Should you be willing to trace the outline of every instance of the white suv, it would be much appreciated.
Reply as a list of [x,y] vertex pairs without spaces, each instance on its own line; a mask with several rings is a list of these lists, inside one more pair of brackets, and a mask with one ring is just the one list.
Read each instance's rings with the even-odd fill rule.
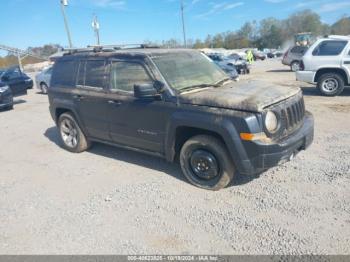
[[344,89],[344,87],[350,84],[350,36],[328,36],[330,37],[321,39],[314,43],[308,50],[303,57],[300,66],[300,71],[295,72],[298,81],[306,82],[310,83],[317,84],[317,87],[322,94],[328,96],[335,96],[340,94]]

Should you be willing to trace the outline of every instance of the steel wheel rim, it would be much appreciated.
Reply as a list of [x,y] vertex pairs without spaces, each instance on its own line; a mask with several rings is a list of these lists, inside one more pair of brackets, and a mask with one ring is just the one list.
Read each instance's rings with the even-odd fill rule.
[[334,78],[328,78],[323,81],[322,86],[323,90],[325,90],[327,92],[333,92],[338,89],[339,83],[338,85],[338,81]]
[[190,166],[193,174],[198,178],[202,180],[210,180],[217,177],[219,174],[219,164],[215,156],[209,152],[205,150],[195,150],[192,154],[189,160]]
[[72,121],[68,119],[64,119],[61,123],[60,127],[61,135],[62,138],[64,143],[69,147],[74,148],[77,146],[78,142],[78,131],[75,125]]

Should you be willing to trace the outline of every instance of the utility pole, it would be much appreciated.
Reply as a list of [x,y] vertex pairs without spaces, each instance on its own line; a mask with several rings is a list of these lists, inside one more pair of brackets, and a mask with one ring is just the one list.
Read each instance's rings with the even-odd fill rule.
[[185,26],[184,11],[184,5],[183,0],[181,0],[181,15],[182,19],[183,35],[183,39],[185,48],[187,47],[186,34]]
[[100,25],[99,23],[96,15],[94,15],[93,22],[92,21],[92,26],[94,30],[96,38],[96,43],[99,47],[100,43],[100,35],[99,33]]
[[70,49],[71,48],[73,47],[72,43],[71,36],[69,28],[68,21],[66,16],[65,7],[68,6],[68,0],[60,0],[62,15],[63,15],[65,27],[68,39]]

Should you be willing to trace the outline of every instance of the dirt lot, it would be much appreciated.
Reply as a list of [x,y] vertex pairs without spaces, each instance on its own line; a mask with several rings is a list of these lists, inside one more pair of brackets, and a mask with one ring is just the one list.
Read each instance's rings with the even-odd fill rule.
[[[88,152],[76,155],[66,152],[58,146],[58,134],[49,115],[47,97],[32,89],[27,97],[18,100],[13,111],[0,112],[0,193],[0,254],[117,254],[143,253],[200,254],[294,254],[307,253],[330,254],[350,254],[350,90],[340,97],[332,98],[321,97],[314,88],[303,85],[307,108],[314,114],[316,127],[314,144],[309,150],[300,154],[291,162],[266,172],[258,178],[249,177],[236,179],[235,185],[218,192],[210,192],[198,189],[185,182],[179,168],[156,158],[103,145],[97,144]],[[249,79],[261,79],[283,85],[301,85],[294,80],[295,76],[275,59],[255,64],[250,76],[241,77],[243,82]]]

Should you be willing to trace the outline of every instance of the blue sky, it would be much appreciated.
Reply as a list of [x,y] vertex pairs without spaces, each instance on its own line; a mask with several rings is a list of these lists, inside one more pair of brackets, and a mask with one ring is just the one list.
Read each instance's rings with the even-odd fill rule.
[[[94,13],[98,15],[101,26],[101,40],[103,44],[130,43],[138,43],[147,40],[158,41],[171,38],[181,39],[181,22],[179,14],[179,0],[68,0],[67,12],[74,45],[79,47],[94,43],[94,36],[91,25],[92,18]],[[185,16],[187,27],[188,38],[203,38],[208,34],[213,34],[226,31],[239,29],[243,23],[254,19],[258,21],[267,17],[285,18],[293,12],[309,8],[320,14],[323,22],[332,23],[342,16],[350,14],[350,0],[310,0],[306,1],[300,0],[184,0],[186,8]],[[46,43],[56,43],[66,46],[67,41],[60,9],[60,0],[1,0],[1,20],[2,33],[0,39],[0,43],[20,48],[25,48],[29,46],[40,46]]]

